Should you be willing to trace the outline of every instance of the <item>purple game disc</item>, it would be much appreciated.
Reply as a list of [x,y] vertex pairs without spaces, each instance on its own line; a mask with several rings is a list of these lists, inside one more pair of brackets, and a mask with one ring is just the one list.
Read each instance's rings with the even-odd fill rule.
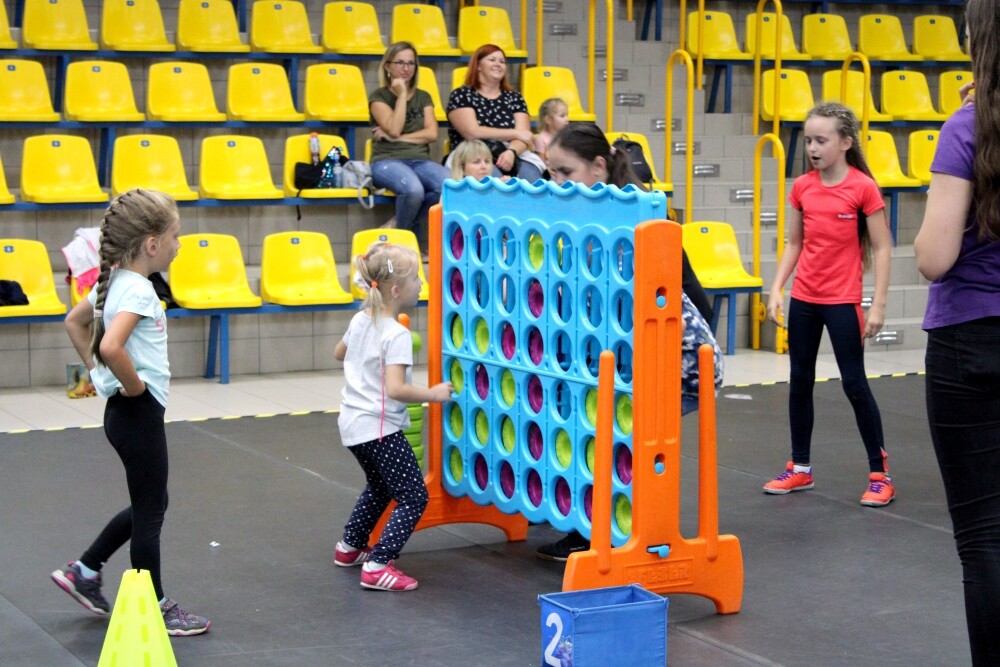
[[625,446],[620,446],[618,452],[616,459],[616,468],[619,479],[624,484],[629,484],[632,480],[632,455],[630,450]]
[[529,349],[529,356],[532,362],[536,365],[541,365],[544,349],[542,336],[539,329],[531,328],[529,332],[529,339],[528,343]]
[[536,376],[532,376],[528,382],[528,397],[529,405],[535,413],[539,413],[541,411],[543,400],[543,389],[540,379]]
[[477,393],[481,399],[486,399],[489,391],[489,378],[485,366],[479,364],[476,369],[476,377],[475,377]]
[[568,515],[572,505],[572,498],[570,488],[565,479],[559,478],[556,484],[555,493],[556,503],[559,511],[564,516]]
[[592,505],[593,487],[588,486],[585,492],[584,497],[584,507],[585,513],[588,519],[592,519]]
[[508,499],[512,497],[514,491],[515,483],[514,473],[512,468],[509,463],[503,461],[500,471],[501,489],[504,496]]
[[501,345],[504,356],[509,360],[513,358],[515,352],[516,342],[516,337],[513,327],[508,323],[504,323],[502,328],[501,337]]
[[527,482],[527,490],[530,503],[536,508],[540,506],[542,499],[542,481],[537,471],[531,470],[528,475]]
[[536,461],[540,460],[543,449],[543,441],[541,429],[533,422],[528,425],[528,436],[529,452],[534,460]]
[[478,455],[475,460],[474,468],[475,478],[479,489],[485,489],[488,481],[488,467],[484,457],[480,455]]
[[451,251],[456,260],[461,259],[464,251],[464,237],[461,228],[456,228],[451,239]]
[[452,272],[450,281],[451,295],[456,304],[461,304],[464,294],[464,281],[461,273],[457,270]]
[[530,312],[536,317],[539,317],[542,313],[544,305],[544,291],[540,283],[536,280],[532,280],[529,285],[528,294],[528,303]]

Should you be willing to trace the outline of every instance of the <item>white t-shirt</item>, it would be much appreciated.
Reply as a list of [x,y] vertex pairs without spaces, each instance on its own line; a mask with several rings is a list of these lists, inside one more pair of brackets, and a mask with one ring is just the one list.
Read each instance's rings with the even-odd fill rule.
[[343,338],[347,348],[344,364],[345,385],[342,394],[341,409],[338,421],[343,446],[351,446],[378,439],[380,435],[387,436],[410,425],[406,404],[391,398],[384,393],[384,366],[404,364],[406,384],[411,383],[412,352],[413,341],[410,331],[391,318],[380,316],[377,330],[367,312],[361,311],[353,317]]
[[[168,359],[166,318],[160,301],[151,282],[146,277],[124,269],[114,269],[111,274],[103,311],[105,330],[109,326],[116,314],[121,311],[138,314],[141,318],[125,343],[125,347],[139,376],[159,403],[166,407],[169,390],[170,372]],[[91,379],[99,395],[106,398],[112,396],[123,386],[106,366],[97,364],[91,372]],[[96,302],[97,290],[93,289],[87,297],[93,306]]]

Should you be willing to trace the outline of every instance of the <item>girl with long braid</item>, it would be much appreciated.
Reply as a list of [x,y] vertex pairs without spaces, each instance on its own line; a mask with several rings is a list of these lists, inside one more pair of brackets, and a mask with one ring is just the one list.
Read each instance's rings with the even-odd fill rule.
[[[864,339],[874,337],[883,326],[888,289],[892,241],[884,211],[884,201],[861,152],[856,117],[845,105],[827,102],[812,109],[806,116],[804,138],[811,169],[795,180],[789,199],[792,209],[787,228],[787,243],[770,290],[767,308],[769,318],[779,324],[782,305],[781,291],[792,272],[796,270],[787,318],[790,365],[789,408],[792,459],[782,473],[762,487],[765,493],[777,495],[814,488],[810,451],[813,422],[813,393],[817,356],[824,325],[828,332],[842,377],[842,387],[853,408],[869,464],[868,485],[859,502],[864,506],[879,507],[889,504],[896,495],[888,470],[880,413],[864,371]],[[866,315],[861,306],[863,271],[874,263],[875,293]]]
[[[335,549],[334,564],[343,567],[361,565],[360,586],[385,591],[409,591],[417,589],[419,581],[397,569],[394,562],[412,533],[427,504],[429,498],[419,464],[402,430],[410,425],[407,403],[448,402],[453,392],[452,382],[443,382],[430,387],[413,386],[411,375],[413,345],[410,332],[395,320],[401,309],[416,306],[422,284],[419,274],[419,259],[413,250],[400,245],[376,241],[365,254],[355,257],[356,283],[369,294],[361,309],[352,319],[333,356],[344,363],[345,384],[338,423],[342,442],[361,465],[367,485],[360,495]],[[375,547],[368,548],[369,537],[391,499],[397,502]]]
[[160,573],[160,533],[167,505],[168,456],[164,420],[170,377],[165,314],[148,275],[166,270],[178,253],[180,225],[176,203],[167,195],[153,191],[134,189],[114,198],[103,217],[100,241],[100,273],[95,289],[68,314],[65,323],[71,342],[90,371],[95,388],[107,400],[104,417],[104,432],[124,464],[131,505],[114,516],[81,558],[50,574],[55,583],[91,612],[106,616],[111,608],[101,592],[101,569],[110,556],[130,540],[131,567],[149,571],[169,636],[197,635],[209,630],[210,620],[184,612],[176,603],[164,596]]

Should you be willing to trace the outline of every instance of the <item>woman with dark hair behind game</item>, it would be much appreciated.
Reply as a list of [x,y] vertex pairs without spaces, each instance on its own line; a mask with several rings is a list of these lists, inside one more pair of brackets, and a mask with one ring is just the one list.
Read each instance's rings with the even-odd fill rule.
[[[623,187],[633,185],[642,190],[647,189],[634,172],[626,155],[612,147],[601,130],[594,124],[572,123],[558,132],[548,146],[547,155],[548,168],[553,181],[559,184],[570,181],[589,186],[602,183]],[[684,357],[690,364],[692,351],[695,365],[698,346],[704,341],[715,348],[716,364],[715,379],[717,388],[721,382],[721,353],[708,325],[712,317],[712,307],[686,256],[682,250],[682,287],[686,300],[683,314],[685,321],[685,334]],[[537,557],[548,560],[566,561],[571,553],[589,550],[589,540],[574,530],[559,541],[539,547],[536,552]],[[697,408],[697,397],[682,392],[682,415]]]

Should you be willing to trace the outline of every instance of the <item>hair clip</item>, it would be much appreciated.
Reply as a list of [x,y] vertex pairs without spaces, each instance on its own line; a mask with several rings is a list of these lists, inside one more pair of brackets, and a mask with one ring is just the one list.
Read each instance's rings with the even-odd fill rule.
[[359,273],[354,280],[354,284],[366,293],[370,292],[371,286]]
[[93,312],[95,318],[99,317],[103,317],[103,309],[99,309],[95,308]]
[[387,257],[386,263],[387,261],[387,269],[390,274],[392,274],[394,269],[393,268],[392,260],[388,258]]
[[615,155],[617,150],[613,144],[610,148],[610,155]]

